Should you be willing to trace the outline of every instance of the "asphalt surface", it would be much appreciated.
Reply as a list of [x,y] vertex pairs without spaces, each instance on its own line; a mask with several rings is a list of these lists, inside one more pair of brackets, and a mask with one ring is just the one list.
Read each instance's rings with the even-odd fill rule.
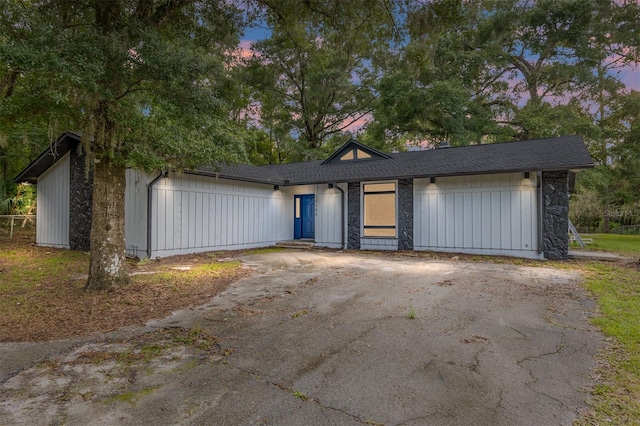
[[[312,251],[284,251],[242,257],[257,273],[234,284],[224,293],[196,309],[177,312],[134,333],[167,327],[199,327],[219,337],[227,354],[203,360],[176,352],[125,378],[111,363],[79,368],[78,353],[109,343],[74,341],[35,345],[0,344],[0,355],[9,362],[0,366],[0,424],[193,424],[232,425],[568,425],[587,408],[590,370],[603,337],[587,323],[595,305],[577,284],[582,277],[574,271],[500,264],[424,260],[416,257]],[[37,357],[54,359],[66,367],[53,370],[50,365],[34,364]],[[21,358],[20,351],[39,354]]]

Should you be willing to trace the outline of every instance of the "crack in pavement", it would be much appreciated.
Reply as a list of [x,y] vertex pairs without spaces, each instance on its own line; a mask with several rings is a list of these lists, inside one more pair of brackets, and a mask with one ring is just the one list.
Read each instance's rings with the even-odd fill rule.
[[529,338],[525,333],[523,333],[515,328],[510,326],[507,327],[509,328],[517,333],[521,335],[526,339],[530,339]]
[[[291,386],[289,386],[279,381],[269,379],[257,372],[233,365],[229,362],[225,360],[224,364],[228,367],[244,373],[248,375],[255,380],[271,385],[288,393],[295,396],[299,391],[297,391]],[[355,414],[353,414],[343,409],[324,404],[319,398],[314,397],[310,397],[305,394],[301,394],[300,400],[312,402],[319,406],[322,409],[334,411],[347,416],[363,424],[372,425],[382,425],[383,423],[374,421],[371,419],[365,419]]]
[[554,401],[560,405],[560,406],[576,415],[576,418],[579,414],[579,411],[574,408],[567,406],[563,401],[548,394],[542,391],[536,390],[532,386],[539,381],[534,377],[531,371],[529,373],[533,380],[529,381],[524,384],[525,388],[532,392],[536,394],[547,398]]
[[[578,416],[579,415],[579,411],[567,405],[561,400],[548,394],[546,392],[538,390],[533,387],[539,380],[534,374],[531,369],[527,369],[531,380],[525,382],[524,384],[525,388],[534,393],[547,398],[558,403],[562,407]],[[567,347],[562,339],[555,351],[545,353],[534,356],[527,357],[516,362],[519,365],[524,362],[539,359],[547,356],[560,354]],[[576,351],[570,352],[575,353]]]
[[540,359],[546,356],[555,355],[556,355],[563,351],[563,350],[567,348],[566,344],[564,342],[564,335],[563,333],[562,338],[555,351],[540,354],[526,357],[517,361],[517,365],[521,366],[521,364],[527,361],[530,361]]

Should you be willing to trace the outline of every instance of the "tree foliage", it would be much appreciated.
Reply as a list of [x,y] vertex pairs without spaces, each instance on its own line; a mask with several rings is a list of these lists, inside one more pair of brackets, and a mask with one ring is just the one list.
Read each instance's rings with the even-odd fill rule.
[[[527,1],[511,0],[437,0],[414,5],[407,18],[409,39],[405,47],[398,52],[385,70],[379,86],[380,100],[374,112],[375,121],[371,128],[380,137],[428,138],[433,141],[447,139],[456,144],[481,143],[499,140],[537,138],[570,133],[586,133],[585,122],[593,121],[589,110],[584,107],[602,87],[614,92],[620,89],[620,83],[610,71],[613,67],[631,63],[638,46],[633,46],[633,39],[610,36],[622,27],[632,35],[634,25],[632,9],[637,12],[637,6],[617,4],[608,0]],[[610,59],[613,54],[618,55],[614,64]]]
[[261,126],[274,135],[288,133],[301,142],[294,151],[294,159],[308,159],[324,155],[327,140],[337,133],[344,132],[370,113],[375,96],[372,86],[374,79],[371,64],[376,53],[388,49],[397,33],[395,12],[399,3],[387,0],[346,2],[335,0],[325,0],[314,2],[280,1],[257,1],[257,14],[269,24],[270,36],[252,44],[252,55],[246,62],[245,75],[247,83],[252,90],[251,102],[258,106]]
[[[239,14],[229,3],[222,1],[170,0],[21,0],[3,2],[0,27],[5,38],[1,48],[3,92],[2,107],[4,117],[45,116],[48,123],[62,123],[83,134],[83,149],[93,170],[94,199],[91,235],[91,264],[87,289],[102,289],[128,281],[124,265],[124,186],[125,167],[134,166],[149,170],[198,166],[207,162],[237,160],[241,132],[227,117],[226,99],[230,97],[225,51],[237,44]],[[11,133],[12,119],[2,120],[2,133]]]

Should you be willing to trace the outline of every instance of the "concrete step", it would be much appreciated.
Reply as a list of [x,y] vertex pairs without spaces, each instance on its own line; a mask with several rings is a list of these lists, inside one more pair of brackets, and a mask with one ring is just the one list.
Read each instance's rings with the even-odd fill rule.
[[302,249],[310,249],[315,247],[315,242],[312,240],[294,240],[290,241],[281,241],[276,243],[277,247],[289,248]]

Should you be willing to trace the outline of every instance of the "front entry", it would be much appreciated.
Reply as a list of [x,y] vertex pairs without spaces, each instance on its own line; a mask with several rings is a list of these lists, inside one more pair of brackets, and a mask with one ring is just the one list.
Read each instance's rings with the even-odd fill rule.
[[294,239],[314,239],[315,235],[315,199],[313,194],[308,195],[294,195]]

